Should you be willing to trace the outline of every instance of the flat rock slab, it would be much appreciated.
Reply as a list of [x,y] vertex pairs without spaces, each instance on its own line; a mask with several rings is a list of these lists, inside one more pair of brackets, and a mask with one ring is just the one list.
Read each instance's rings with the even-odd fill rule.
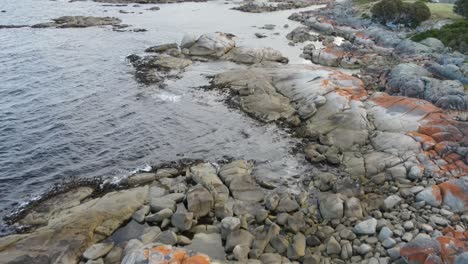
[[0,238],[0,259],[6,263],[24,260],[28,258],[39,259],[44,259],[44,263],[77,263],[83,252],[87,248],[102,239],[103,237],[94,233],[95,229],[103,225],[107,220],[112,219],[122,223],[131,217],[134,212],[144,204],[148,193],[148,187],[141,187],[123,191],[113,192],[107,194],[102,197],[90,200],[61,212],[49,219],[47,226],[38,229],[29,234],[19,235],[13,235]]

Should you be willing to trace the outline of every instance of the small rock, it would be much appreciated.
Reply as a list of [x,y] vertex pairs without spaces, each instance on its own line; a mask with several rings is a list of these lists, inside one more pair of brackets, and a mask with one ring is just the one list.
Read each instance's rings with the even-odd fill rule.
[[233,253],[236,260],[241,261],[247,261],[250,248],[245,245],[236,245],[233,250]]
[[168,208],[165,208],[154,214],[148,216],[144,219],[148,222],[162,222],[163,220],[171,217],[174,211]]
[[396,245],[396,241],[395,240],[391,238],[389,238],[385,239],[382,243],[382,246],[387,249],[390,248],[394,247]]
[[172,215],[171,220],[171,224],[175,227],[179,229],[181,231],[185,231],[189,230],[192,226],[193,215],[195,215],[191,212],[186,212],[182,213],[176,213]]
[[161,233],[158,238],[158,241],[164,244],[171,245],[175,245],[177,242],[177,235],[172,231],[168,230]]
[[226,239],[228,235],[232,232],[240,229],[241,223],[240,219],[235,217],[225,217],[221,222],[221,234],[223,239]]
[[293,236],[293,240],[292,244],[290,244],[287,250],[287,254],[288,258],[292,260],[296,260],[305,255],[306,244],[306,240],[304,235],[302,233],[298,233]]
[[105,243],[101,243],[95,244],[88,248],[87,248],[83,254],[83,257],[89,260],[95,260],[104,256],[111,251],[115,243],[111,242]]
[[240,245],[244,245],[249,248],[250,248],[254,239],[253,235],[248,232],[249,231],[243,230],[238,230],[231,232],[227,235],[225,249],[227,252],[231,252],[234,248],[235,246]]
[[401,203],[402,199],[400,196],[396,195],[391,195],[385,199],[383,203],[384,203],[384,207],[386,210],[390,210],[394,208],[394,207],[400,203]]
[[380,231],[378,237],[378,239],[382,242],[388,238],[390,238],[393,234],[393,232],[387,227],[383,227]]
[[176,209],[176,205],[175,201],[158,197],[159,198],[152,198],[150,203],[151,211],[155,213],[160,211],[164,209],[170,209],[173,213]]
[[370,218],[370,219],[363,221],[358,224],[354,226],[354,232],[359,235],[371,235],[375,234],[376,231],[377,221],[375,218]]
[[331,255],[336,254],[340,254],[341,252],[341,247],[340,245],[332,235],[328,241],[326,249],[327,254]]

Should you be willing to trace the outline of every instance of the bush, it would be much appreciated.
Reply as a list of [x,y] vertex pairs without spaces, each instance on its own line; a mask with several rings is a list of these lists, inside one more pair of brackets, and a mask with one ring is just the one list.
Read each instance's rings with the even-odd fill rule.
[[431,15],[430,9],[424,2],[420,1],[413,3],[406,3],[399,0],[382,0],[376,4],[372,7],[371,11],[373,15],[374,19],[383,24],[392,23],[403,24],[409,26],[417,26],[422,22],[428,19]]
[[468,0],[457,0],[454,5],[453,12],[454,10],[454,13],[458,14],[466,18],[468,18]]
[[400,15],[403,4],[404,3],[400,0],[382,0],[374,5],[371,9],[371,12],[374,18],[381,23],[385,24],[389,22],[393,22],[397,20]]
[[412,40],[416,41],[420,41],[430,37],[436,38],[440,40],[447,46],[466,54],[468,51],[468,23],[467,19],[462,21],[458,22],[448,25],[443,26],[441,29],[437,30],[433,29],[434,30],[429,30],[418,34],[412,37]]
[[411,19],[410,24],[412,24],[415,26],[419,25],[422,22],[430,18],[431,14],[431,12],[429,8],[425,3],[421,1],[417,1],[410,6],[410,10],[409,11]]

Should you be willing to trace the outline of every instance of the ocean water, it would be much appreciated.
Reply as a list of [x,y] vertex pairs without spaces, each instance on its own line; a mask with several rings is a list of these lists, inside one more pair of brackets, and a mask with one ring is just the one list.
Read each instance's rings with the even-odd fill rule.
[[[258,160],[258,176],[294,185],[299,176],[310,169],[303,157],[292,154],[292,148],[297,141],[274,125],[263,125],[224,104],[225,94],[196,88],[208,84],[208,77],[221,71],[242,66],[227,62],[197,63],[188,68],[182,79],[168,81],[165,89],[138,84],[133,77],[133,70],[124,58],[130,53],[141,53],[149,46],[171,42],[179,42],[186,33],[197,34],[219,31],[235,34],[237,44],[253,47],[272,47],[281,51],[294,63],[306,63],[299,56],[301,48],[289,46],[285,35],[299,24],[286,19],[292,11],[277,12],[269,14],[247,14],[232,10],[233,4],[226,4],[222,1],[160,5],[161,11],[146,10],[154,5],[129,6],[125,7],[109,6],[88,1],[2,0],[0,6],[0,24],[35,24],[65,15],[110,16],[118,17],[132,28],[146,28],[148,32],[116,32],[107,27],[68,29],[0,29],[0,217],[7,215],[25,203],[42,195],[55,184],[76,178],[97,177],[117,179],[127,176],[133,171],[166,161],[188,158],[215,160],[225,156]],[[278,25],[273,31],[258,29],[266,24]],[[255,31],[267,34],[268,38],[258,39],[254,36]],[[0,226],[0,234],[8,231]],[[123,14],[119,10],[133,13]]]

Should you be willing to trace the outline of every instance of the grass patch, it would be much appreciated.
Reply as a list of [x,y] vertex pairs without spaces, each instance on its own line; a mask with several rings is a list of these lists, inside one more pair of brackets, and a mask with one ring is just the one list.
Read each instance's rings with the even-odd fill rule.
[[451,19],[456,20],[461,19],[463,18],[459,15],[455,14],[453,11],[453,4],[439,3],[426,3],[429,8],[433,17],[433,18],[442,19]]
[[438,30],[434,29],[430,30],[414,35],[412,38],[413,41],[420,41],[429,37],[437,38],[443,42],[447,46],[466,54],[468,53],[468,20],[463,20],[447,25]]

